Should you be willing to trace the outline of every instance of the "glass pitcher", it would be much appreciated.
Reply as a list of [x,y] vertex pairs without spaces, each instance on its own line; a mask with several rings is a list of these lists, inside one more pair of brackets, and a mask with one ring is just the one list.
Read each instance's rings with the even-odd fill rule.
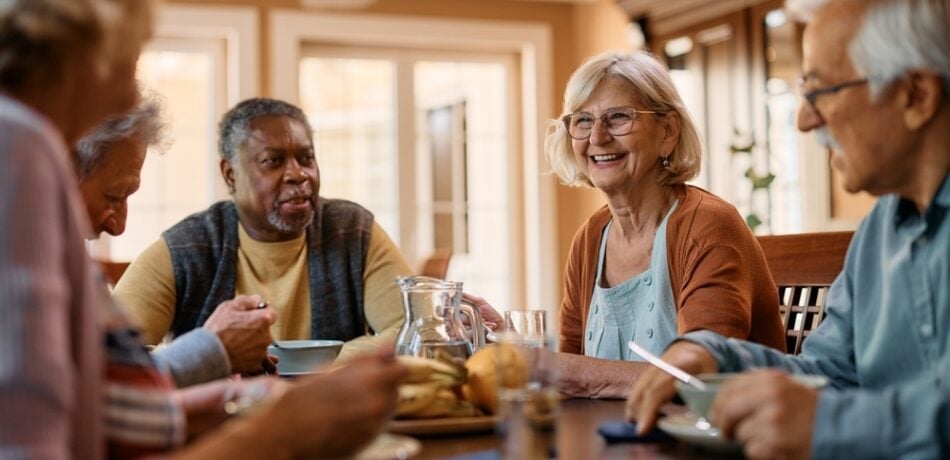
[[[485,345],[484,325],[480,316],[471,306],[462,304],[462,283],[421,276],[396,277],[396,282],[401,291],[405,316],[405,321],[396,340],[396,354],[409,355],[438,359],[447,356],[463,362],[477,350]],[[467,331],[460,315],[467,316],[469,328]]]

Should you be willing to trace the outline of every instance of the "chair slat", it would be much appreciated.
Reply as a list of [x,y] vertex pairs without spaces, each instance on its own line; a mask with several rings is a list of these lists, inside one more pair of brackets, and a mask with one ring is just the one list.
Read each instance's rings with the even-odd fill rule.
[[847,248],[854,232],[830,232],[784,235],[762,236],[758,238],[774,280],[779,290],[779,307],[782,320],[786,330],[787,349],[789,353],[798,354],[805,339],[819,325],[825,314],[827,290],[842,269]]

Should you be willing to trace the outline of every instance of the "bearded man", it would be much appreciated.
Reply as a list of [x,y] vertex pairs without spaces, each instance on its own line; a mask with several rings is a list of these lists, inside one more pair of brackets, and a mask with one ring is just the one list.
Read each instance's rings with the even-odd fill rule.
[[[405,259],[368,210],[352,202],[319,197],[320,179],[309,122],[299,107],[273,99],[256,98],[243,101],[224,115],[219,126],[220,170],[231,197],[189,217],[167,230],[129,266],[113,293],[126,306],[149,344],[159,343],[169,332],[176,337],[204,324],[219,304],[240,295],[260,295],[278,313],[270,331],[274,339],[333,339],[347,341],[340,358],[369,349],[397,334],[403,318],[399,291],[393,280],[396,276],[412,274]],[[220,361],[227,360],[228,352],[220,345],[217,350]],[[260,359],[264,359],[267,351],[260,348]]]

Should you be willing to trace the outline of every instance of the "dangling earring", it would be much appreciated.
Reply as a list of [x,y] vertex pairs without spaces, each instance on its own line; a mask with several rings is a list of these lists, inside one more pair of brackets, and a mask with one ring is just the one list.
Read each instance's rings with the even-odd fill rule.
[[663,168],[669,168],[670,164],[670,155],[668,155],[662,158],[661,164]]

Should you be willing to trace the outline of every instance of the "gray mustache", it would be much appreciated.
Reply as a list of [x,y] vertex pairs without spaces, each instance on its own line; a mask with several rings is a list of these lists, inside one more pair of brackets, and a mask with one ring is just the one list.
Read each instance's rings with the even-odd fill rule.
[[301,190],[299,191],[295,191],[287,195],[279,196],[277,200],[279,204],[280,203],[296,199],[307,199],[313,201],[312,193],[308,191]]

